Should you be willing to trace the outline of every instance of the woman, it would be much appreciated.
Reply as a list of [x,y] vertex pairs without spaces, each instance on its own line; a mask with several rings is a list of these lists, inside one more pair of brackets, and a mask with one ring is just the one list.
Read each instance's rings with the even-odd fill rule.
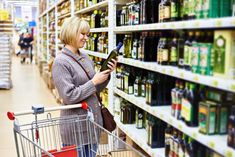
[[[82,48],[88,38],[88,34],[90,29],[89,24],[84,20],[77,17],[71,17],[64,22],[62,26],[60,36],[61,42],[65,45],[61,53],[57,55],[53,64],[52,71],[52,75],[54,82],[55,86],[57,89],[61,98],[62,98],[64,105],[75,104],[80,102],[85,101],[92,110],[94,117],[95,121],[102,126],[103,122],[100,108],[98,99],[95,93],[98,93],[106,87],[109,81],[109,77],[111,72],[116,68],[117,61],[113,60],[108,64],[110,69],[102,72],[95,73],[94,65],[88,55],[84,53],[79,51],[79,48]],[[65,145],[80,144],[78,137],[82,133],[84,141],[82,143],[86,149],[81,151],[87,154],[89,153],[88,147],[90,147],[87,137],[87,128],[85,124],[81,125],[82,132],[76,133],[76,137],[70,137],[73,133],[72,125],[62,125],[60,128],[61,132],[62,142]],[[61,111],[61,116],[83,115],[87,112],[82,109],[70,109]],[[82,67],[86,70],[87,74],[91,77],[91,81],[87,76],[85,72]],[[74,60],[76,60],[82,65],[80,65]]]

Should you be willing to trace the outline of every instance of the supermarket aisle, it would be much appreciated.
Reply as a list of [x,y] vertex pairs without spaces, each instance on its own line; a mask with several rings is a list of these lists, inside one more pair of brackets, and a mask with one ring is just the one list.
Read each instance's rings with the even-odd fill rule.
[[[0,90],[0,140],[1,138],[0,147],[0,156],[4,156],[15,157],[16,155],[14,140],[12,130],[13,126],[12,122],[7,119],[6,114],[7,111],[19,111],[26,110],[30,109],[32,104],[50,104],[46,106],[56,105],[56,102],[53,96],[40,76],[37,66],[28,64],[22,65],[20,63],[20,59],[14,56],[12,59],[12,74],[13,88],[10,90]],[[33,120],[28,117],[24,117],[22,121]]]

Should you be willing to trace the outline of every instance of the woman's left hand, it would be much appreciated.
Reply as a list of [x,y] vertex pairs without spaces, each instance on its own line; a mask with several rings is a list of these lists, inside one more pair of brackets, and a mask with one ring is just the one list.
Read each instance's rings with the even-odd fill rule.
[[111,59],[113,60],[108,62],[108,66],[111,71],[110,72],[114,71],[117,65],[117,60],[113,59]]

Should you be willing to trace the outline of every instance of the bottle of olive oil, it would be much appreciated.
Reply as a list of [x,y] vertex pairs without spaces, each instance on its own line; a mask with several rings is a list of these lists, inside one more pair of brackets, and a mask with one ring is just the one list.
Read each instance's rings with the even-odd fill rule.
[[141,95],[141,77],[140,76],[136,76],[136,78],[134,84],[134,95],[138,97],[142,96]]
[[117,47],[113,50],[111,51],[108,57],[104,62],[100,70],[101,71],[107,70],[108,69],[108,65],[107,67],[108,63],[109,62],[113,59],[117,59],[116,58],[118,54],[118,50],[119,51],[123,44],[120,42],[119,42]]

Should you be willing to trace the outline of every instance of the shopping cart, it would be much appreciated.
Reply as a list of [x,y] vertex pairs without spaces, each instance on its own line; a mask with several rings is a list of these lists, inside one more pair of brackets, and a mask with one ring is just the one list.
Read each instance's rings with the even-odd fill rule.
[[[18,157],[86,157],[143,157],[144,155],[138,151],[128,144],[124,142],[119,138],[115,135],[109,132],[102,127],[98,124],[94,122],[92,111],[91,112],[86,103],[81,103],[81,104],[61,106],[58,107],[46,108],[40,105],[32,106],[32,110],[21,112],[8,112],[7,115],[10,120],[14,120],[14,135],[17,153]],[[75,108],[81,108],[88,111],[86,115],[76,115],[64,117],[56,116],[52,116],[52,112],[57,111],[68,109],[73,109]],[[74,141],[69,144],[63,144],[61,136],[61,126],[66,126],[70,127],[70,133],[67,137],[69,141]],[[18,116],[22,116],[23,115],[34,115],[35,118],[32,122],[24,124],[19,124]],[[38,114],[44,114],[45,118],[40,119]],[[86,134],[84,133],[84,129],[80,126],[85,126],[87,130]]]

